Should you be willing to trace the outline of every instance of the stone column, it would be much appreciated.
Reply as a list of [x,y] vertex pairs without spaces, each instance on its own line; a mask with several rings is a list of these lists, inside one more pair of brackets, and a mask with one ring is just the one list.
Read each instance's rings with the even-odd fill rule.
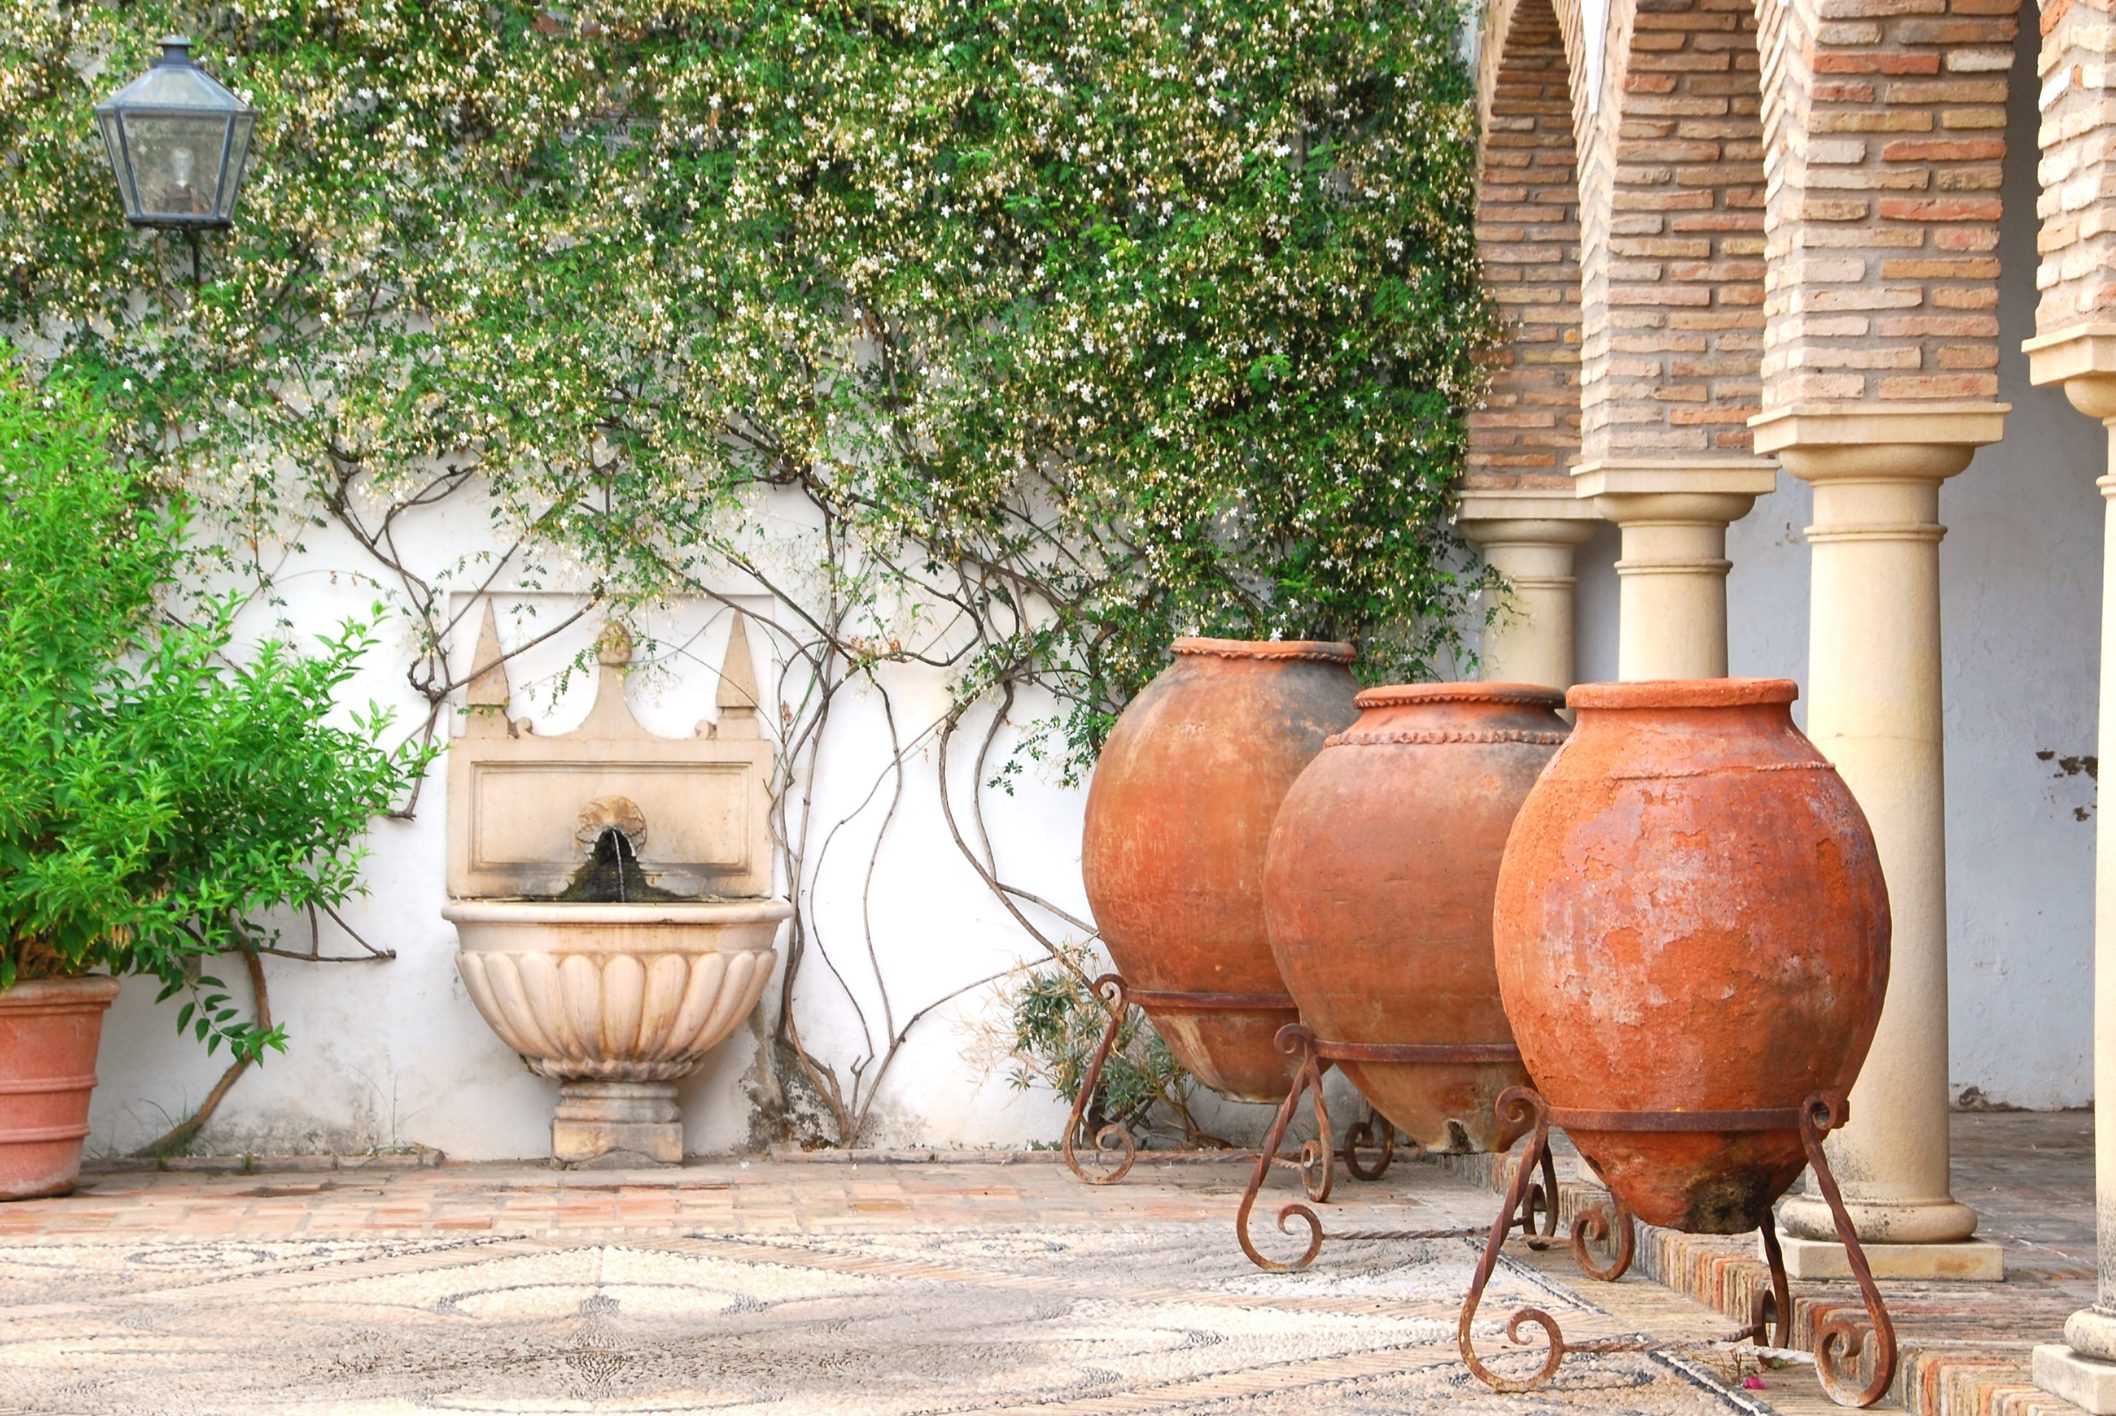
[[[2094,947],[2094,1042],[2096,1202],[2099,1262],[2097,1301],[2067,1319],[2063,1344],[2040,1345],[2033,1351],[2032,1370],[2036,1385],[2099,1416],[2116,1414],[2116,818],[2097,812]],[[2061,383],[2074,406],[2110,429],[2111,446],[2096,485],[2104,500],[2104,554],[2098,735],[2102,754],[2116,753],[2116,325],[2088,326],[2027,342],[2033,383]]]
[[1622,526],[1622,556],[1616,563],[1620,590],[1619,677],[1624,680],[1725,677],[1728,672],[1725,539],[1727,526],[1747,513],[1756,498],[1775,485],[1775,464],[1752,458],[1690,463],[1602,460],[1581,464],[1573,473],[1577,495],[1590,501],[1598,515]]
[[[1783,409],[1752,419],[1757,451],[1774,453],[1813,490],[1807,734],[1840,771],[1872,825],[1889,890],[1893,932],[1889,981],[1880,1026],[1850,1100],[1850,1123],[1829,1139],[1827,1149],[1849,1211],[1877,1277],[2001,1279],[1999,1246],[1971,1239],[1977,1216],[1951,1197],[1941,654],[1938,505],[1941,482],[1965,468],[1978,447],[2001,436],[2005,406],[1949,404],[1831,410]],[[1849,1273],[1826,1206],[1811,1185],[1779,1211],[1788,1268],[1797,1277],[1828,1278]]]
[[1469,490],[1461,498],[1460,525],[1465,536],[1480,546],[1487,561],[1508,583],[1484,632],[1481,657],[1485,680],[1528,683],[1563,689],[1575,682],[1575,580],[1573,565],[1575,548],[1590,538],[1599,523],[1593,508],[1574,497],[1569,489],[1508,489]]

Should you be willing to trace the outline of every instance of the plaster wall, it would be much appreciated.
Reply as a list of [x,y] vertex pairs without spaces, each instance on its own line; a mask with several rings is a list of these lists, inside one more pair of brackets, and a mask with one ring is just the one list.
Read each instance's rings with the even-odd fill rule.
[[[555,1084],[530,1074],[480,1020],[456,974],[454,929],[443,920],[448,758],[443,754],[423,788],[412,820],[379,822],[369,837],[368,895],[351,903],[345,921],[395,960],[367,963],[266,962],[273,1012],[290,1030],[289,1048],[241,1079],[199,1146],[210,1151],[339,1151],[424,1143],[463,1159],[544,1155]],[[899,1029],[912,1012],[1040,953],[962,858],[941,817],[931,741],[912,752],[887,834],[889,738],[879,693],[854,687],[838,700],[812,789],[818,824],[845,823],[802,884],[817,949],[832,956],[843,987],[813,952],[796,1005],[803,1037],[842,1074],[874,1046],[860,1041],[862,1022],[879,1042],[890,1008]],[[987,1028],[998,1007],[987,985],[938,1007],[919,1025],[878,1089],[868,1144],[1013,1145],[1055,1138],[1065,1113],[1050,1093],[1015,1091]],[[174,1003],[155,1008],[152,983],[130,980],[108,1019],[92,1116],[94,1152],[124,1153],[152,1139],[208,1092],[224,1064],[174,1033]],[[710,717],[730,623],[724,609],[689,602],[646,617],[647,646],[627,696],[650,731],[683,736]],[[1002,876],[1084,916],[1077,866],[1082,794],[1031,770],[1011,798],[987,792],[986,816]],[[751,1026],[725,1042],[681,1091],[688,1150],[718,1153],[777,1138],[752,1129],[758,1104],[784,1090],[783,1063],[763,1043],[780,1004],[777,978]],[[594,674],[567,670],[599,625],[585,622],[510,661],[513,713],[549,736],[577,725],[592,703]],[[321,532],[276,580],[297,637],[367,611],[375,592],[347,572],[363,564],[357,548]],[[401,619],[344,699],[394,704],[405,721],[419,708],[401,676],[412,647]],[[502,644],[512,650],[570,612],[578,597],[515,587],[498,596]],[[912,737],[948,705],[943,676],[905,668],[887,678],[899,730]],[[407,557],[442,556],[489,540],[482,508],[467,504],[419,524]],[[769,597],[729,588],[754,617],[750,635],[770,733],[781,688]],[[468,668],[478,616],[466,613],[453,645],[458,673]],[[958,812],[973,785],[966,753],[950,766]],[[324,952],[357,952],[341,933],[325,926]],[[307,948],[307,932],[290,924],[288,947]],[[1016,717],[1030,721],[1049,705],[1025,702]],[[239,967],[218,971],[243,996]],[[860,935],[865,921],[874,929],[872,960]],[[249,629],[271,630],[263,610]]]
[[[2034,326],[2035,27],[2026,26],[2016,63],[2004,196],[2001,397],[2014,405],[2005,438],[1943,492],[1950,954],[1953,1088],[1964,1103],[2078,1107],[2089,1099],[2093,772],[2098,633],[2100,433],[2055,391],[2029,388],[2019,345]],[[350,1150],[423,1143],[465,1159],[543,1155],[555,1085],[529,1074],[477,1017],[455,973],[453,929],[442,920],[446,758],[410,820],[379,823],[372,836],[371,891],[346,918],[394,961],[319,965],[267,961],[275,1015],[290,1026],[290,1049],[240,1081],[203,1142],[207,1150]],[[916,1009],[1038,953],[958,853],[941,816],[930,742],[915,753],[868,888],[863,881],[889,792],[869,797],[889,757],[880,695],[852,689],[840,703],[812,790],[819,820],[849,819],[803,899],[846,983],[840,990],[820,964],[806,971],[796,1013],[809,1044],[845,1072],[884,1013],[875,970],[886,979],[898,1027]],[[991,987],[974,987],[920,1021],[878,1091],[868,1143],[1006,1147],[1055,1140],[1065,1113],[1049,1092],[1013,1090],[992,1035],[1000,1013]],[[1735,674],[1806,676],[1808,489],[1786,475],[1729,534],[1730,667]],[[207,1093],[222,1065],[174,1033],[172,1008],[154,1009],[151,986],[133,981],[109,1016],[92,1121],[97,1152],[123,1152],[146,1142]],[[1077,867],[1082,794],[1033,767],[1011,796],[987,793],[986,814],[1002,874],[1067,909],[1084,914]],[[780,1003],[776,980],[753,1027],[728,1040],[682,1091],[688,1148],[704,1154],[754,1145],[753,1112],[787,1083],[763,1039]],[[727,621],[690,604],[648,623],[662,651],[632,702],[649,728],[680,734],[710,714]],[[318,532],[278,581],[287,618],[308,633],[365,610],[374,593],[345,573],[361,564],[356,548]],[[593,676],[560,674],[593,632],[584,625],[518,661],[515,710],[558,732],[586,714]],[[1608,526],[1579,551],[1579,678],[1616,677],[1616,532]],[[468,505],[422,522],[414,553],[450,559],[488,538],[482,509]],[[904,669],[887,678],[900,728],[921,729],[946,705],[941,676]],[[400,676],[410,647],[401,627],[348,697],[417,709]],[[1206,1112],[1220,1133],[1239,1138],[1265,1122],[1260,1108]],[[770,635],[753,633],[760,683],[778,682]],[[546,618],[565,613],[566,595],[510,595]],[[507,616],[502,639],[519,644],[539,620]],[[958,804],[973,785],[966,760],[950,771]],[[1589,34],[1606,22],[1606,0],[1588,0]],[[871,961],[859,936],[864,913],[875,933]],[[455,649],[467,657],[474,618]],[[349,948],[326,931],[326,951]]]

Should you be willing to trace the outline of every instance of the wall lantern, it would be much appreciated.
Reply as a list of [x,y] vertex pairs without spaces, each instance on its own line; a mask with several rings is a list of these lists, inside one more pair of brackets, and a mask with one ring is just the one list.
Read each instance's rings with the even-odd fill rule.
[[189,38],[172,36],[161,39],[162,53],[150,69],[94,109],[130,224],[196,232],[227,227],[231,222],[255,119],[254,110],[191,61]]

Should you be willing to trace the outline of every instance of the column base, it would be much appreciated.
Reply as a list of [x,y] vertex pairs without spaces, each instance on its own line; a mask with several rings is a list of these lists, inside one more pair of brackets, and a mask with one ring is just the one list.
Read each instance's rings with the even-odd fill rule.
[[2094,1416],[2116,1416],[2116,1363],[2082,1355],[2063,1343],[2035,1345],[2032,1355],[2032,1378],[2038,1388],[2073,1404]]
[[[1949,1198],[1935,1198],[1912,1202],[1847,1199],[1845,1208],[1860,1239],[1867,1246],[1949,1245],[1972,1238],[1979,1222],[1973,1209]],[[1812,1183],[1787,1198],[1778,1209],[1779,1230],[1785,1235],[1824,1242],[1835,1242],[1837,1230],[1828,1204],[1812,1190]],[[1937,1145],[1944,1154],[1945,1132]]]
[[[1875,1279],[1950,1282],[2003,1282],[2005,1277],[2002,1246],[1987,1240],[1971,1239],[1946,1243],[1866,1243],[1863,1250]],[[1802,1280],[1839,1280],[1852,1278],[1844,1247],[1835,1241],[1820,1241],[1791,1236],[1779,1231],[1788,1275]]]
[[677,1165],[683,1161],[682,1127],[674,1082],[564,1081],[552,1126],[552,1154],[555,1161],[567,1166],[602,1166]]

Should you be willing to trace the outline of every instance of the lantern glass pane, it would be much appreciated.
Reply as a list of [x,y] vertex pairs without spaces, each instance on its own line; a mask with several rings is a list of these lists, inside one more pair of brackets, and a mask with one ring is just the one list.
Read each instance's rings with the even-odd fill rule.
[[138,205],[138,220],[214,221],[226,153],[229,116],[219,112],[188,115],[130,112],[122,113],[124,148],[129,158]]
[[246,111],[231,118],[226,162],[220,178],[216,215],[223,221],[232,219],[238,193],[243,178],[248,146],[254,124],[254,115]]
[[189,108],[205,112],[223,112],[240,105],[227,89],[186,59],[177,63],[169,63],[165,54],[164,60],[150,67],[143,76],[121,89],[113,98],[115,102],[134,109]]
[[116,112],[99,109],[96,114],[97,124],[104,142],[108,159],[119,186],[121,200],[128,219],[135,218],[139,215],[138,197],[132,183],[130,166],[126,161],[120,137],[120,124]]

